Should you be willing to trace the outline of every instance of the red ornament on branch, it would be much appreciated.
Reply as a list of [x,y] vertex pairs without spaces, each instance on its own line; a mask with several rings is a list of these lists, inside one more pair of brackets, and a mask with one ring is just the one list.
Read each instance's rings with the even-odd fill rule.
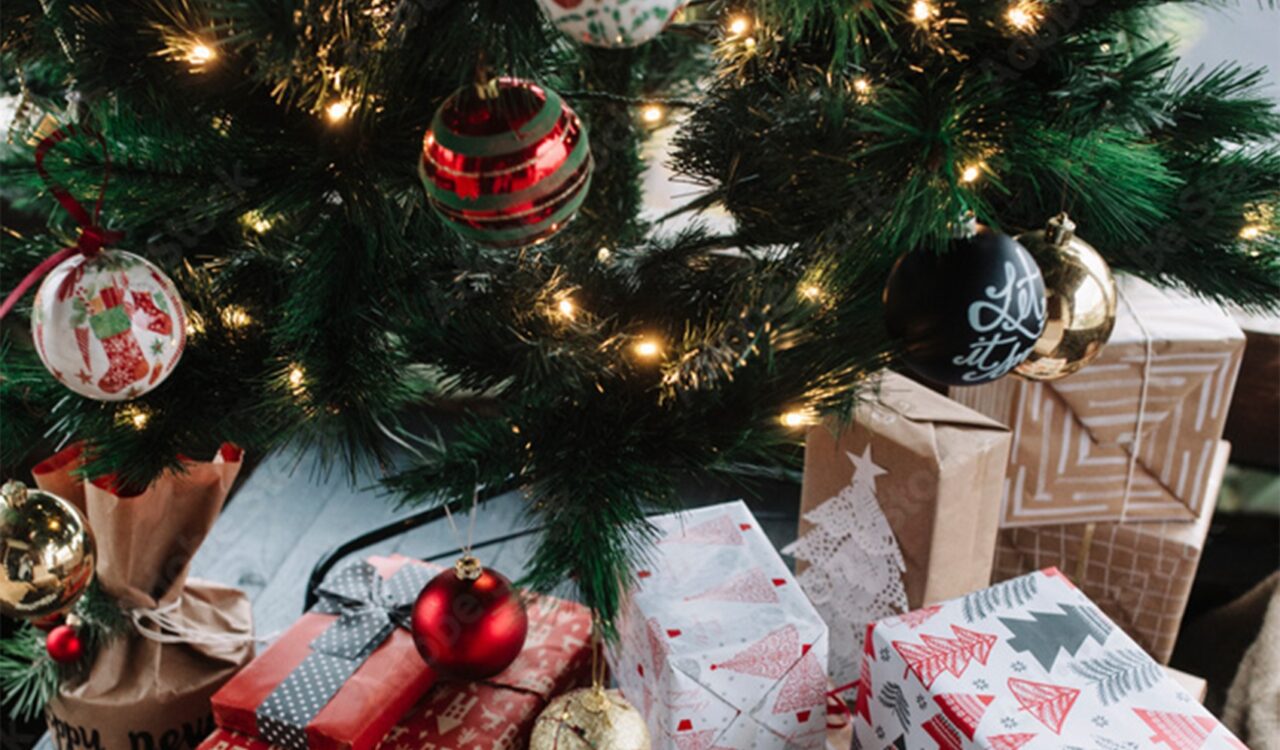
[[468,680],[482,680],[500,673],[515,660],[523,648],[528,628],[527,613],[518,593],[507,578],[493,570],[484,569],[474,557],[465,556],[456,563],[454,569],[441,572],[424,587],[415,604],[412,617],[412,632],[418,651],[429,665],[451,677]]
[[46,636],[46,649],[50,657],[56,662],[62,664],[74,663],[80,660],[84,651],[83,644],[76,629],[70,625],[65,624],[52,628]]

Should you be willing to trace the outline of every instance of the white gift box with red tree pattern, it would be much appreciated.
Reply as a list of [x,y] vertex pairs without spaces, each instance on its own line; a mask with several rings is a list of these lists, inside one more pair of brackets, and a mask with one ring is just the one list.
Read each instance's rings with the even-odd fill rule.
[[1248,750],[1055,568],[1051,568],[1011,580],[964,597],[877,622],[869,628],[854,709],[855,748],[866,750],[900,749],[1085,750]]
[[820,750],[826,744],[828,629],[744,503],[739,501],[651,519],[660,533],[656,550],[642,570],[619,619],[619,643],[610,649],[609,664],[624,695],[646,716],[655,750]]

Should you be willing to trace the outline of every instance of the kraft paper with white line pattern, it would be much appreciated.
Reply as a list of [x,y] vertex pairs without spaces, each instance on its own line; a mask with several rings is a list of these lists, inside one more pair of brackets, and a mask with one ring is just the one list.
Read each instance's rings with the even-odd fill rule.
[[1121,301],[1112,338],[1098,358],[1080,372],[1058,381],[1033,382],[1011,377],[983,386],[953,390],[950,397],[1010,426],[1014,443],[1003,499],[1001,528],[1096,521],[1194,520],[1199,512],[1238,373],[1245,340],[1241,329],[1221,307],[1177,292],[1162,290],[1132,276],[1116,275]]

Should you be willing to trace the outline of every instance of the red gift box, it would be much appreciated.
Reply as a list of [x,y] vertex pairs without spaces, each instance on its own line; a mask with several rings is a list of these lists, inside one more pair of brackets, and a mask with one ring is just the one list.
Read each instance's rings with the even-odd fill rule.
[[[397,627],[341,687],[338,692],[306,726],[307,743],[310,750],[371,750],[395,724],[397,720],[427,692],[435,681],[435,674],[417,653],[411,634]],[[312,652],[311,643],[336,620],[335,615],[306,613],[268,649],[254,660],[212,697],[214,719],[218,726],[249,737],[261,736],[256,712],[263,702]],[[368,558],[385,581],[407,564],[423,564],[402,556]]]
[[[410,711],[400,710],[399,722],[383,729],[374,739],[382,739],[378,750],[471,750],[475,748],[522,748],[540,712],[552,696],[587,683],[591,671],[590,614],[583,606],[549,597],[533,597],[528,601],[529,631],[525,647],[513,664],[496,677],[477,683],[440,683]],[[232,731],[224,724],[197,750],[274,750],[267,742]]]
[[530,627],[525,646],[519,657],[502,673],[481,683],[441,683],[387,735],[378,750],[471,750],[475,748],[517,748],[524,747],[538,715],[551,697],[588,683],[592,666],[590,640],[591,618],[588,610],[581,605],[549,597],[534,597],[527,602]]

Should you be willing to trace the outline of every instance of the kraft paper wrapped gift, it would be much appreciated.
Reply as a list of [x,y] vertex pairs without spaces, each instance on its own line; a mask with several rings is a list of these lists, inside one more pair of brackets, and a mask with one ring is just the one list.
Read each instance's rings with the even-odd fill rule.
[[814,427],[807,433],[799,540],[783,551],[797,558],[798,580],[827,623],[831,636],[830,674],[840,687],[856,680],[866,625],[874,620],[982,588],[989,583],[998,527],[999,504],[1010,447],[1010,433],[1001,424],[900,375],[889,373],[867,388],[868,396],[844,429],[834,422]]
[[318,591],[321,601],[212,697],[213,712],[218,726],[293,750],[370,750],[435,681],[436,675],[418,654],[407,625],[409,611],[422,587],[442,569],[398,556],[355,561],[329,575]]
[[1000,530],[993,580],[999,581],[1050,566],[1069,572],[1073,581],[1111,618],[1160,663],[1166,663],[1171,656],[1205,542],[1230,453],[1230,445],[1221,441],[1212,462],[1199,516],[1194,522],[1168,521],[1053,525]]
[[649,564],[640,571],[618,623],[619,643],[609,649],[609,665],[622,692],[646,717],[655,750],[722,747],[743,750],[822,750],[827,736],[827,628],[745,505],[739,501],[651,519],[660,537]]
[[1048,568],[948,602],[877,622],[870,627],[854,714],[855,746],[870,750],[901,748],[1012,750],[1246,750],[1245,746],[1057,570]]
[[58,747],[67,750],[92,744],[99,750],[190,750],[213,729],[209,697],[254,655],[250,603],[241,591],[186,576],[191,559],[211,528],[241,467],[241,451],[225,444],[212,462],[184,461],[184,472],[167,472],[139,494],[117,494],[111,476],[79,481],[73,474],[82,464],[81,445],[74,445],[36,467],[34,477],[39,487],[59,493],[84,509],[98,544],[97,581],[131,616],[136,628],[105,643],[82,681],[66,681],[45,709],[50,732]]
[[1174,291],[1161,290],[1132,276],[1116,275],[1120,301],[1113,336],[1096,360],[1075,374],[1056,381],[1034,382],[1011,376],[983,386],[952,389],[951,397],[1011,427],[1013,446],[1003,504],[1001,528],[1070,523],[1145,520],[1193,521],[1198,517],[1238,373],[1245,340],[1240,328],[1221,307]]
[[[484,681],[467,683],[441,682],[378,738],[378,750],[504,750],[524,747],[537,716],[552,696],[587,683],[591,667],[591,613],[580,605],[549,597],[533,597],[528,604],[530,625],[525,647],[515,661],[499,675]],[[221,728],[203,744],[199,750],[270,750],[270,743]]]

